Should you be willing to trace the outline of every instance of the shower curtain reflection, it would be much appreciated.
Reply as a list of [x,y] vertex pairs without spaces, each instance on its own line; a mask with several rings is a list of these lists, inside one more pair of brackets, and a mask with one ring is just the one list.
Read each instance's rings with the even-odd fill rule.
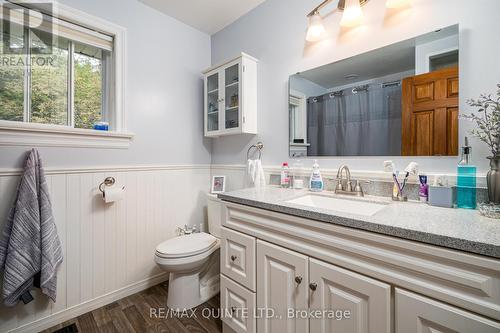
[[401,154],[401,88],[399,84],[373,84],[359,87],[354,89],[350,88],[316,97],[310,97],[307,102],[307,121],[308,129],[307,133],[309,146],[307,156],[392,156]]

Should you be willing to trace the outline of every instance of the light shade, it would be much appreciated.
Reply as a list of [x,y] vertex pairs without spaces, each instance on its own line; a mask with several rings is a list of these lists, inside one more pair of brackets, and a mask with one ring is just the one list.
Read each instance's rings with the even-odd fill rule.
[[341,20],[340,25],[344,27],[353,27],[357,26],[362,23],[363,19],[363,15],[359,0],[346,0],[345,3],[344,12]]
[[411,5],[411,0],[387,0],[386,3],[386,7],[392,9],[407,7]]
[[310,42],[315,42],[321,40],[325,32],[325,29],[323,24],[322,19],[318,12],[312,15],[308,16],[308,27],[306,36],[306,40]]

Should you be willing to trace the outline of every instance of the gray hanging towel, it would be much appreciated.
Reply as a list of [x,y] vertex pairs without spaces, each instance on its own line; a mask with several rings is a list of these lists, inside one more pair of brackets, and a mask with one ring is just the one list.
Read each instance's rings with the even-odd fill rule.
[[54,302],[56,301],[57,279],[57,270],[63,259],[61,245],[57,232],[52,212],[48,189],[44,174],[41,160],[37,151],[32,149],[26,161],[14,204],[9,213],[6,224],[0,237],[0,269],[4,269],[4,275],[2,289],[2,296],[4,304],[8,306],[14,306],[21,300],[26,304],[33,299],[30,294],[30,290],[37,286]]

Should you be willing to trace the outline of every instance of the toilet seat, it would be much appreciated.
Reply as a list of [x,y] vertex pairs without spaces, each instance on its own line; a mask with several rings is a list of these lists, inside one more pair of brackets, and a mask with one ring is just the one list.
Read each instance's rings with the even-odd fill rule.
[[171,259],[195,256],[208,251],[218,244],[218,239],[215,237],[207,233],[196,233],[188,235],[180,236],[168,240],[160,244],[156,248],[156,256],[167,259]]

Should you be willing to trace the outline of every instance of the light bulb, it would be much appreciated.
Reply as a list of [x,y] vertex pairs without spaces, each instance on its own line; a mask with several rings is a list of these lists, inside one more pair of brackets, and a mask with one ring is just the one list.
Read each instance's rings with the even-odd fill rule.
[[400,8],[410,6],[411,4],[411,0],[387,0],[386,3],[386,7],[392,9]]
[[323,25],[322,19],[318,12],[317,12],[312,15],[308,17],[308,28],[306,36],[306,40],[310,42],[315,42],[321,40],[325,32],[325,29]]
[[340,25],[344,27],[354,27],[362,23],[363,15],[359,0],[346,0],[345,3],[344,12],[341,20]]

